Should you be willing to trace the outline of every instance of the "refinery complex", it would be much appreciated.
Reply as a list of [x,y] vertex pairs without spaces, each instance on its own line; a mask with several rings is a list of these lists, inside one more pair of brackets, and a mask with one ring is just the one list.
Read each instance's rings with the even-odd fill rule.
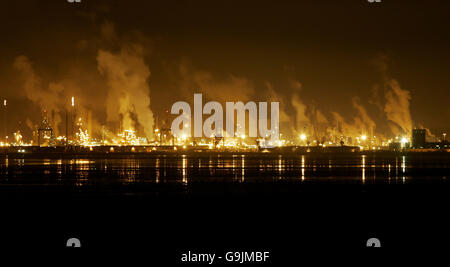
[[271,152],[275,151],[282,152],[345,152],[378,151],[396,151],[429,152],[433,151],[450,152],[450,145],[446,138],[446,133],[442,134],[442,139],[436,142],[427,142],[427,131],[423,129],[413,129],[411,135],[395,136],[388,138],[383,138],[362,133],[357,136],[334,135],[310,136],[303,132],[298,134],[297,138],[285,138],[281,130],[278,140],[273,142],[262,138],[252,138],[244,134],[230,138],[213,136],[198,138],[191,137],[184,135],[176,137],[171,133],[168,111],[166,117],[159,126],[157,122],[153,131],[153,138],[151,139],[139,135],[135,129],[120,129],[114,133],[106,127],[101,126],[101,137],[93,137],[90,112],[87,120],[76,113],[75,101],[72,96],[71,103],[72,109],[66,112],[64,124],[65,134],[56,135],[52,123],[54,115],[43,109],[41,122],[34,127],[32,139],[26,141],[23,137],[20,129],[9,131],[7,125],[7,100],[3,101],[3,133],[0,139],[0,149],[6,152],[15,153],[23,153],[48,151],[54,151],[117,153],[184,152],[188,151],[203,152]]

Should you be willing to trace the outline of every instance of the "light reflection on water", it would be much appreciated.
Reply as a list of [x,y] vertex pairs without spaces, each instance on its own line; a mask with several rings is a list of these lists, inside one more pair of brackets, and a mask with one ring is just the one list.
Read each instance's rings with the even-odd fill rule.
[[183,184],[187,184],[188,180],[187,179],[187,160],[186,155],[182,155],[182,180]]
[[241,182],[244,182],[245,180],[245,155],[241,155]]
[[362,162],[361,166],[362,170],[362,178],[361,178],[363,183],[365,183],[365,180],[366,176],[365,178],[366,168],[366,155],[362,155]]
[[301,180],[304,181],[305,179],[305,157],[303,154],[301,157]]
[[157,157],[156,162],[155,171],[156,169],[155,178],[155,182],[158,183],[160,182],[160,159],[158,158]]
[[332,156],[315,157],[307,155],[290,156],[276,155],[263,157],[248,155],[235,155],[201,156],[183,155],[173,156],[161,155],[147,158],[101,159],[11,159],[5,158],[0,160],[0,183],[26,183],[30,181],[45,183],[72,183],[77,186],[117,182],[126,184],[141,183],[182,183],[215,181],[224,182],[271,182],[279,180],[284,180],[304,182],[325,181],[358,181],[362,184],[371,183],[407,183],[410,179],[425,178],[441,179],[449,175],[450,163],[445,161],[411,159],[407,156],[397,156],[377,157],[372,155]]

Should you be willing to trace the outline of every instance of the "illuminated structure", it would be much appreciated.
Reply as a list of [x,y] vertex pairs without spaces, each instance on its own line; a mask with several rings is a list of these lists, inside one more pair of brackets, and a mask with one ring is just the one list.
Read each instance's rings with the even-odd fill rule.
[[8,143],[7,122],[7,100],[5,100],[7,99],[3,100],[3,109],[4,109],[3,114],[4,124],[3,122],[4,131],[3,138],[5,138],[5,143]]
[[[137,129],[126,129],[116,132],[102,124],[101,137],[95,137],[90,124],[92,120],[92,114],[88,111],[86,124],[85,117],[77,116],[75,98],[71,97],[71,104],[65,113],[66,117],[65,134],[55,136],[55,130],[50,123],[55,121],[55,112],[51,112],[52,120],[48,120],[46,111],[44,110],[43,119],[33,133],[33,141],[27,142],[22,134],[24,129],[18,129],[14,134],[13,138],[0,142],[0,147],[17,146],[33,146],[33,142],[39,146],[51,146],[55,147],[64,146],[70,146],[69,151],[76,149],[87,149],[92,152],[104,151],[102,147],[106,147],[109,152],[116,152],[189,151],[236,152],[245,152],[258,151],[262,152],[273,151],[302,151],[306,152],[335,151],[399,151],[438,150],[447,150],[450,146],[445,140],[445,134],[442,142],[426,143],[426,129],[412,129],[412,137],[400,136],[390,137],[369,135],[367,131],[362,130],[354,135],[344,135],[340,133],[331,131],[321,134],[309,134],[312,128],[304,127],[297,134],[295,138],[286,137],[283,133],[279,132],[279,140],[273,141],[266,138],[256,138],[243,134],[232,137],[222,137],[213,135],[200,138],[190,137],[186,134],[176,137],[172,134],[169,122],[169,114],[166,109],[166,118],[161,128],[157,125],[154,131],[153,139],[139,136]],[[6,115],[7,103],[5,99],[2,106]],[[5,116],[5,136],[7,118]],[[79,115],[85,115],[81,111]]]
[[44,118],[39,128],[38,129],[38,146],[41,146],[41,135],[43,139],[48,140],[48,144],[51,145],[54,143],[54,139],[53,130],[48,121],[46,115],[45,110],[44,113]]

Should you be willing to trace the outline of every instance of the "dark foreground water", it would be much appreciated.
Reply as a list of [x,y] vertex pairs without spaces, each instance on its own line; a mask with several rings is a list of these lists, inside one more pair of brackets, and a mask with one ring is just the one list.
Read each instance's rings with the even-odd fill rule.
[[247,155],[154,155],[143,158],[123,158],[95,159],[82,157],[71,159],[0,158],[0,198],[3,216],[0,225],[3,246],[21,248],[32,240],[41,247],[64,248],[66,240],[71,237],[81,238],[84,248],[145,249],[153,260],[173,264],[180,263],[181,251],[268,250],[273,254],[273,263],[299,261],[299,251],[305,249],[364,249],[367,238],[376,237],[381,239],[384,247],[397,249],[406,248],[448,248],[446,241],[450,237],[449,222],[450,186],[450,155],[438,153],[424,154],[371,154]]
[[99,193],[146,195],[156,193],[192,193],[205,194],[225,192],[235,193],[256,192],[264,192],[264,187],[270,188],[269,191],[318,191],[331,189],[365,191],[377,186],[401,190],[409,185],[434,186],[438,189],[447,183],[447,177],[450,177],[450,156],[443,154],[416,154],[408,155],[386,154],[373,154],[363,155],[357,154],[271,155],[258,154],[248,155],[153,155],[143,158],[126,157],[122,158],[94,159],[81,157],[70,159],[22,158],[5,158],[0,161],[0,188],[5,193],[18,193],[22,192],[35,193],[66,191],[94,194]]

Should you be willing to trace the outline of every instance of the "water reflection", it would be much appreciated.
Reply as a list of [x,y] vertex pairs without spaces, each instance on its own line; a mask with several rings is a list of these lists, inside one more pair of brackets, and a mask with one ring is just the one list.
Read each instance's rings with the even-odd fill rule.
[[391,164],[388,164],[388,182],[390,185],[391,179]]
[[403,174],[402,178],[402,182],[404,183],[406,182],[406,178],[405,174],[406,170],[406,157],[404,156],[402,156],[402,174]]
[[395,178],[397,181],[398,177],[398,167],[399,169],[398,161],[398,157],[396,157],[395,160]]
[[187,160],[186,155],[182,155],[182,182],[185,184],[187,184]]
[[238,174],[236,170],[237,160],[238,155],[237,157],[237,155],[233,155],[232,158],[232,165],[231,165],[233,176],[234,179],[232,180],[237,180],[238,178]]
[[301,180],[304,181],[305,179],[305,157],[303,154],[301,157]]
[[241,158],[241,182],[244,182],[245,180],[245,155],[242,155]]
[[362,184],[375,183],[398,183],[404,184],[413,179],[428,179],[432,178],[441,179],[450,175],[450,161],[437,159],[427,160],[402,155],[398,156],[392,155],[384,157],[369,155],[332,156],[328,155],[316,155],[308,154],[295,156],[273,155],[253,155],[192,155],[172,156],[162,155],[145,158],[103,159],[13,159],[3,158],[0,162],[0,183],[68,184],[78,186],[107,184],[112,183],[132,184],[141,183],[177,183],[188,184],[192,182],[272,182],[276,180],[284,180],[305,182],[326,181],[354,181]]
[[361,166],[362,170],[362,182],[365,183],[365,174],[366,168],[365,170],[366,166],[366,155],[362,155],[362,162]]
[[160,181],[160,159],[158,158],[156,159],[155,168],[156,171],[155,176],[156,174],[155,179],[156,183],[159,183]]

